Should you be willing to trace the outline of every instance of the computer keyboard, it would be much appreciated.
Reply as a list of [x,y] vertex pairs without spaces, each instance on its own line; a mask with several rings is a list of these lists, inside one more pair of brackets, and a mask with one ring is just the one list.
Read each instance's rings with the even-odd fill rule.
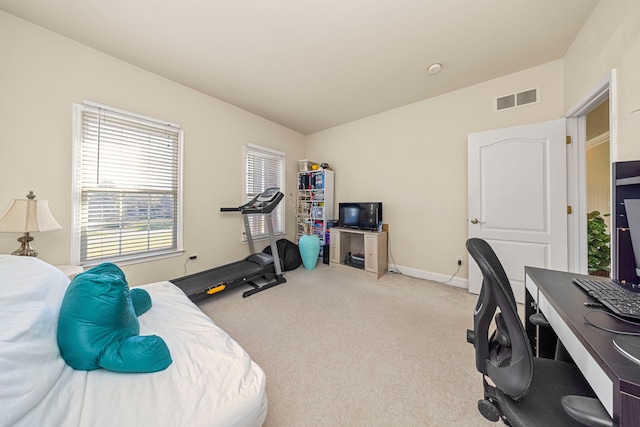
[[625,317],[640,320],[640,293],[629,290],[613,282],[593,279],[581,278],[574,278],[573,282],[584,290],[592,297],[616,314]]

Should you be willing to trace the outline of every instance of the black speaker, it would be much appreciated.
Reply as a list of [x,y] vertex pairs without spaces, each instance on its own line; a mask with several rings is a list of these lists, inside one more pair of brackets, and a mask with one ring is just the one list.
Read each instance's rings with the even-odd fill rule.
[[330,253],[330,246],[328,245],[323,245],[323,263],[325,264],[329,264],[330,256],[329,251]]

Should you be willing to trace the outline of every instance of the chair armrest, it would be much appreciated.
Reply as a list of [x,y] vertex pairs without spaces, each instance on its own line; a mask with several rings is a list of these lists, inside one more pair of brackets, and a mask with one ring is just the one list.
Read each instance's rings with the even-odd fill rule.
[[561,402],[565,411],[570,417],[583,424],[590,427],[609,427],[613,426],[613,421],[598,399],[589,397],[572,395],[562,397]]
[[[573,363],[573,360],[560,340],[557,340],[556,345],[556,349],[554,358],[555,360]],[[552,329],[550,324],[546,318],[543,313],[535,313],[529,316],[529,320],[533,325],[549,329]]]
[[529,320],[534,326],[550,327],[550,325],[548,321],[545,316],[541,313],[534,313],[536,314],[532,314],[529,318]]

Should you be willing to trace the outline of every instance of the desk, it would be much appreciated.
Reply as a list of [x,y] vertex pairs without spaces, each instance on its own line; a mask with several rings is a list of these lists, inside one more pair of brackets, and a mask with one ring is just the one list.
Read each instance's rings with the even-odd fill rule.
[[[613,417],[615,426],[638,426],[640,421],[640,365],[631,361],[617,351],[613,346],[612,339],[615,335],[586,324],[583,317],[585,312],[595,309],[584,306],[584,302],[590,301],[588,295],[572,282],[572,278],[582,276],[577,274],[530,267],[525,267],[526,307],[527,312],[535,312],[533,306],[543,313],[559,338],[607,410]],[[598,313],[589,314],[589,320],[599,325],[616,330],[640,331],[640,327],[629,326],[606,315]],[[532,343],[535,352],[547,344],[541,337],[541,333],[530,333],[535,327],[527,321],[526,328],[530,337],[534,337]]]

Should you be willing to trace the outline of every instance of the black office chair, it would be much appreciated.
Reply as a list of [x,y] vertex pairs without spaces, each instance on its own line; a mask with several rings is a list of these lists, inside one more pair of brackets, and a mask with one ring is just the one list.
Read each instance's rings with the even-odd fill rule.
[[[499,260],[488,243],[481,239],[473,238],[467,241],[467,249],[478,265],[483,275],[483,283],[474,314],[474,331],[467,330],[467,340],[475,346],[476,367],[483,376],[484,398],[478,402],[478,408],[482,415],[489,420],[495,422],[501,419],[506,425],[527,427],[538,426],[612,426],[611,419],[576,366],[562,361],[534,357],[523,325],[518,314],[516,303],[510,283]],[[569,411],[565,410],[561,401],[565,395],[564,404],[570,406]],[[489,334],[493,323],[495,329]],[[488,379],[495,385],[490,385]]]

